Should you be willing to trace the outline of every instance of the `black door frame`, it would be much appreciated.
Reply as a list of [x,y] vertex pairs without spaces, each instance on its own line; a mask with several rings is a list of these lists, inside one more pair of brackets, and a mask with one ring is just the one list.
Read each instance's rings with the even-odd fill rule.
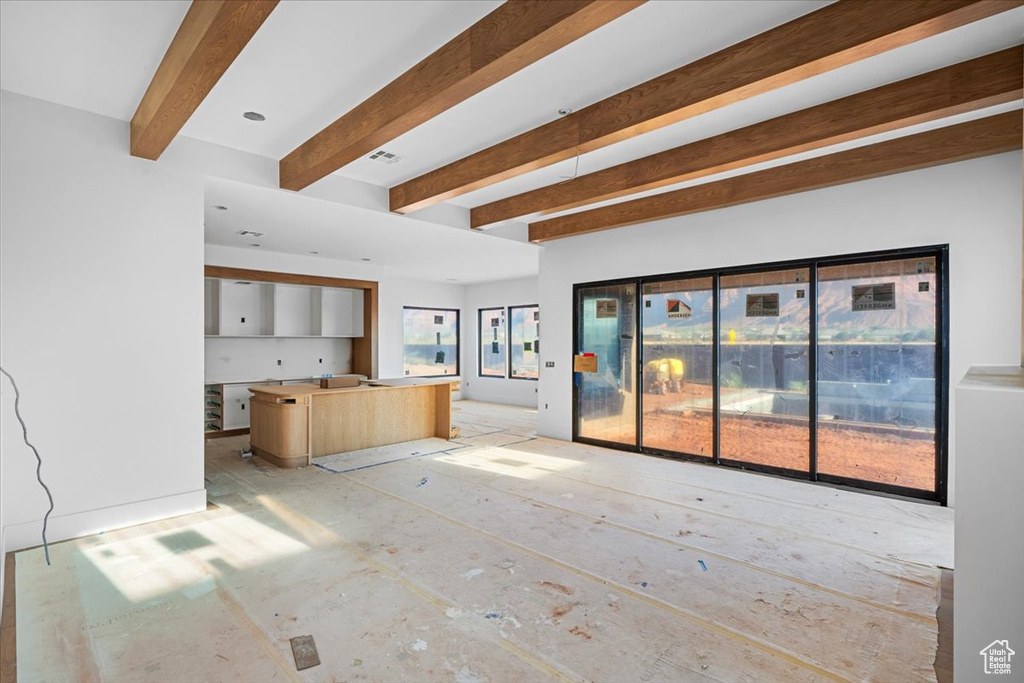
[[[574,284],[572,292],[573,328],[573,354],[580,353],[580,290],[634,284],[633,311],[637,342],[634,363],[634,385],[637,396],[635,440],[633,444],[623,444],[579,436],[579,373],[572,372],[572,441],[637,453],[732,467],[833,485],[893,494],[947,504],[948,472],[949,272],[948,244],[937,245],[754,264],[741,266],[670,273]],[[931,257],[936,259],[936,332],[935,375],[936,380],[935,491],[930,491],[824,474],[817,472],[817,305],[818,267],[906,259],[916,257]],[[721,276],[787,269],[809,268],[808,295],[810,308],[808,388],[810,441],[809,466],[807,472],[720,459],[720,353],[719,308]],[[643,345],[642,308],[643,284],[701,277],[713,277],[713,321],[712,372],[713,404],[713,457],[643,447],[643,420],[642,359]]]

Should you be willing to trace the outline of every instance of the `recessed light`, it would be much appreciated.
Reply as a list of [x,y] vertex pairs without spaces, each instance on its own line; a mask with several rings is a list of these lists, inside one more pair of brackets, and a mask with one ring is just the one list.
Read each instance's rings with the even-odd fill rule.
[[255,247],[259,247],[262,246],[258,243],[251,243],[250,246]]
[[211,207],[212,209],[220,211],[225,211],[229,209],[225,206],[221,205],[215,205]]
[[558,110],[558,114],[563,117],[568,115],[572,113],[574,109],[567,107],[565,108],[561,108]]
[[235,233],[236,235],[243,236],[250,236],[256,238],[262,237],[265,233],[255,231],[247,230],[240,230]]
[[459,281],[455,278],[447,278],[446,281],[451,282],[456,282]]
[[266,117],[262,114],[257,112],[250,111],[243,113],[243,117],[248,120],[253,121],[260,122],[265,121]]
[[317,251],[310,251],[309,253],[313,255],[317,255],[321,252]]
[[368,262],[372,261],[371,260],[370,258],[361,258],[361,261]]

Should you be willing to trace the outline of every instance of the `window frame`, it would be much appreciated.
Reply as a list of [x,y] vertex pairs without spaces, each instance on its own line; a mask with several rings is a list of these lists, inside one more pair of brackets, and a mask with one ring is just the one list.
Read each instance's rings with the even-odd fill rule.
[[[461,377],[461,310],[456,308],[433,307],[419,306],[411,306],[403,305],[403,341],[402,345],[403,349],[403,377],[412,379],[415,378],[440,378]],[[455,375],[449,374],[417,375],[405,374],[405,310],[432,311],[446,313],[455,312],[455,335],[456,339],[455,368]]]
[[[643,287],[647,283],[704,277],[714,278],[714,344],[712,349],[714,409],[714,458],[712,464],[718,466],[740,467],[744,470],[786,476],[805,481],[855,490],[860,489],[937,502],[944,506],[948,504],[949,440],[949,244],[938,244],[918,247],[893,249],[677,272],[577,283],[573,284],[572,348],[574,354],[580,352],[579,290],[588,288],[631,283],[636,285],[634,308],[639,321]],[[817,356],[818,349],[817,308],[818,269],[822,267],[905,259],[915,257],[934,257],[936,266],[936,336],[935,340],[936,424],[935,489],[930,491],[824,474],[817,472],[817,401],[818,379]],[[721,331],[719,325],[720,280],[722,276],[801,268],[810,268],[807,296],[811,302],[809,360],[809,384],[810,466],[808,471],[798,473],[788,470],[746,463],[738,465],[719,459],[720,409],[719,403]],[[643,447],[642,390],[636,403],[636,444],[624,444],[589,439],[578,434],[579,412],[576,373],[572,373],[572,441],[643,454],[708,463],[708,458],[685,453]],[[637,358],[635,386],[642,386],[642,361]],[[643,329],[637,326],[638,348],[643,349]]]
[[[536,308],[539,314],[540,304],[527,304],[523,305],[511,305],[507,307],[506,323],[507,333],[507,341],[506,378],[512,380],[531,381],[538,382],[541,366],[538,351],[537,377],[514,376],[512,372],[512,324],[511,326],[512,312],[515,309],[531,309]],[[538,332],[538,341],[540,334],[540,322],[539,318],[537,322]]]
[[[477,319],[478,325],[476,342],[478,359],[477,368],[479,378],[494,379],[509,379],[509,367],[508,363],[509,347],[508,307],[504,306],[495,306],[479,308]],[[505,316],[505,331],[503,337],[503,342],[505,346],[506,361],[503,365],[503,374],[499,375],[491,374],[483,374],[483,317],[484,311],[501,311]]]

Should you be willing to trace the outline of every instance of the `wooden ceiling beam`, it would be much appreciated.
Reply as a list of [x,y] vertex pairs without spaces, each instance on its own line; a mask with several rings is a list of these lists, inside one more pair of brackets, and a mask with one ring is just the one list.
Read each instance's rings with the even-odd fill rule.
[[736,102],[1023,5],[1024,0],[842,0],[686,65],[559,119],[393,187],[390,191],[390,209],[404,214],[495,183]]
[[277,5],[279,0],[193,0],[140,103],[130,123],[130,152],[132,156],[155,160],[159,157]]
[[369,153],[454,106],[637,7],[646,0],[509,0],[297,148],[280,161],[280,186],[286,189],[299,190]]
[[1024,88],[1024,50],[1019,46],[779,117],[582,176],[568,181],[499,200],[471,209],[471,225],[475,228],[539,212],[553,213],[678,183],[855,139],[1020,99]]
[[997,115],[752,173],[533,223],[529,227],[529,240],[540,242],[716,209],[913,170],[1014,150],[1022,148],[1022,118],[1020,110]]

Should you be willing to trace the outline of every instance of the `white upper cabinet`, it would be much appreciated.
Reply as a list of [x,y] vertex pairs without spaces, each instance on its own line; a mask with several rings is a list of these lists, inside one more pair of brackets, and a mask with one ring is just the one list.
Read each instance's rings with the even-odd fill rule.
[[323,336],[332,337],[360,337],[364,336],[363,323],[363,306],[364,298],[362,290],[331,288],[322,288],[322,328]]
[[205,335],[210,336],[237,337],[265,336],[270,337],[362,337],[364,333],[363,316],[364,290],[217,279],[208,277],[205,281]]
[[220,321],[219,336],[274,336],[274,285],[267,283],[242,281],[222,280],[220,287]]
[[321,287],[275,284],[275,311],[274,336],[300,337],[321,336],[322,305],[321,300]]
[[209,278],[205,278],[204,285],[205,333],[207,336],[220,334],[220,280]]

